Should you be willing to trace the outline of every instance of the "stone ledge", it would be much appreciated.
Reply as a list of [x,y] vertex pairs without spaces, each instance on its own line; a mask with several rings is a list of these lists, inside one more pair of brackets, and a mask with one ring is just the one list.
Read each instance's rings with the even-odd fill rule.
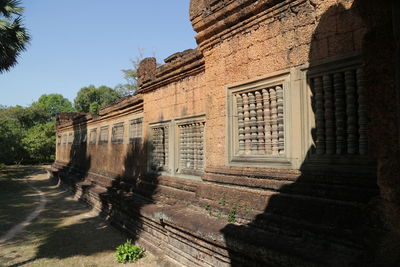
[[194,75],[204,70],[204,60],[203,55],[198,49],[189,49],[182,52],[179,52],[172,55],[165,59],[166,64],[156,67],[155,59],[146,58],[140,62],[138,70],[138,79],[139,93],[144,93],[150,91],[167,84],[181,79],[187,76]]
[[[186,266],[224,266],[229,264],[229,258],[241,263],[252,262],[261,264],[293,264],[297,266],[322,266],[339,255],[343,258],[350,258],[361,253],[357,245],[336,240],[329,240],[331,245],[327,246],[328,236],[321,241],[310,235],[306,235],[310,242],[304,243],[305,233],[302,229],[298,235],[283,232],[284,227],[280,232],[274,233],[273,228],[261,229],[259,224],[253,223],[242,225],[211,217],[186,205],[166,205],[162,203],[151,203],[134,194],[116,198],[101,190],[82,190],[80,184],[67,183],[74,186],[84,200],[97,209],[104,210],[103,214],[119,227],[136,235],[140,235],[139,240],[158,244],[168,250],[168,254],[180,262],[184,262]],[[261,223],[263,219],[258,214],[257,219]],[[267,216],[265,223],[272,219]],[[193,252],[197,255],[194,259]],[[281,217],[277,221],[282,222]],[[309,251],[315,252],[311,255]]]
[[96,115],[87,113],[60,113],[56,118],[56,128],[60,129],[68,127],[75,127],[84,126],[90,122],[100,121],[109,117],[114,117],[121,114],[131,113],[137,110],[141,111],[143,108],[143,99],[142,95],[138,94],[139,95],[129,96],[125,97],[100,109],[99,114],[100,115]]

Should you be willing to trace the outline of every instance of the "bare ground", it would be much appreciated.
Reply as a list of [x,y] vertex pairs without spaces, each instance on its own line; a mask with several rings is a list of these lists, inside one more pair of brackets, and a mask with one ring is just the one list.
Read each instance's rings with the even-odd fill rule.
[[13,238],[0,245],[0,266],[14,267],[19,266],[85,266],[89,267],[102,266],[158,266],[159,259],[147,252],[145,257],[133,264],[118,264],[114,258],[115,248],[126,241],[127,237],[107,224],[96,212],[73,198],[70,193],[61,189],[50,181],[46,172],[43,167],[8,167],[0,171],[0,237],[15,226],[25,220],[40,203],[39,193],[25,183],[25,180],[43,193],[47,201],[46,206],[36,219],[35,219]]

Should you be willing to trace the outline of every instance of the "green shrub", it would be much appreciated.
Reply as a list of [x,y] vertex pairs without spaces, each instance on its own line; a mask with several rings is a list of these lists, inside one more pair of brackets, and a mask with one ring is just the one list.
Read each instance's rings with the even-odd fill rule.
[[127,240],[124,244],[121,245],[116,248],[115,256],[116,260],[120,263],[134,262],[143,257],[144,255],[144,248],[140,246],[134,245],[131,242],[131,240]]

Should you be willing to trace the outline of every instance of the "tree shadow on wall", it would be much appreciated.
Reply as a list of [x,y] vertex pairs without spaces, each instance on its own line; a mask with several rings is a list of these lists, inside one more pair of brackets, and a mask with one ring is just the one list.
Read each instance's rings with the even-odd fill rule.
[[118,175],[112,179],[111,185],[107,187],[107,191],[100,194],[102,206],[101,212],[113,225],[127,233],[133,242],[137,240],[144,227],[143,217],[140,215],[143,207],[154,202],[154,197],[158,184],[158,173],[147,174],[147,156],[148,148],[152,148],[152,144],[147,142],[143,142],[141,138],[133,139],[128,145],[128,149],[124,161],[124,166],[122,174]]
[[[284,183],[277,190],[272,184],[268,189],[273,192],[263,213],[259,214],[249,223],[245,225],[229,224],[222,229],[232,266],[400,266],[400,258],[398,252],[400,248],[399,238],[385,229],[381,201],[376,183],[378,174],[373,164],[361,166],[358,170],[341,168],[326,161],[318,166],[307,157],[300,169],[300,174],[291,184]],[[354,31],[354,27],[362,21],[369,26],[366,22],[371,18],[367,15],[375,12],[378,5],[372,1],[356,0],[348,10],[341,4],[332,6],[323,14],[313,34],[309,54],[310,68],[319,65],[319,59],[351,52],[362,48],[357,46],[357,34],[362,34],[362,28]],[[365,53],[371,53],[373,45],[367,43],[369,39],[383,34],[371,31],[365,35],[362,45]],[[370,101],[372,94],[369,79],[376,79],[372,71],[366,81],[367,97]],[[324,160],[315,154],[315,147],[310,147],[307,155],[313,155],[315,161]],[[310,133],[316,141],[316,128]],[[387,12],[382,5],[380,14]],[[378,135],[372,135],[371,139],[380,137]],[[363,62],[372,63],[365,58]]]

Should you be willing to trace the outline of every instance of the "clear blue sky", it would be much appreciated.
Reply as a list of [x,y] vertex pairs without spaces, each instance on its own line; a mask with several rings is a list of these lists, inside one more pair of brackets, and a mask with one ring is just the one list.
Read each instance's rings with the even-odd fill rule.
[[159,62],[173,53],[187,49],[196,47],[193,30],[189,18],[189,0],[115,0],[111,1],[99,0],[24,0],[21,5],[25,7],[24,22],[32,37],[31,43],[19,59],[19,64],[10,71],[0,75],[0,105],[29,105],[42,94],[59,93],[68,98],[72,101],[80,88],[92,84],[96,86],[105,85],[112,87],[124,81],[121,69],[131,68],[130,59],[136,58],[139,54],[139,49],[143,50],[145,56],[155,56]]

